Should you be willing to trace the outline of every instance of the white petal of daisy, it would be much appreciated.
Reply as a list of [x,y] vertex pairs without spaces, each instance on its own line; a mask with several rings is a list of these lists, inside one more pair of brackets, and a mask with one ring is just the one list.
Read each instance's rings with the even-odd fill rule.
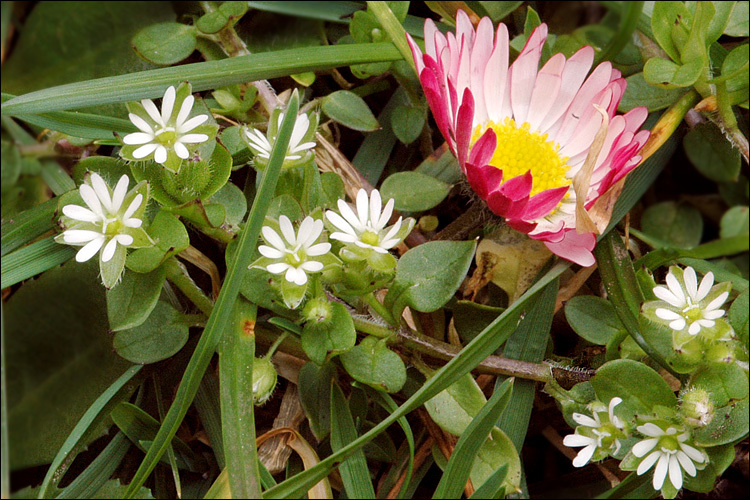
[[[184,99],[182,103],[179,111],[175,121],[175,124],[178,132],[185,132],[190,130],[195,127],[188,127],[185,122],[187,119],[192,109],[195,100],[193,95],[189,95],[188,97]],[[207,120],[207,115],[200,115],[204,117],[203,121]]]
[[306,248],[313,244],[320,237],[322,233],[324,228],[324,222],[320,219],[315,219],[313,225],[312,229],[306,240],[304,244],[305,248]]
[[324,255],[330,251],[331,247],[331,243],[323,242],[325,243],[321,243],[311,246],[306,251],[307,256],[313,256],[311,257]]
[[[297,241],[293,227],[289,218],[285,215],[281,215],[279,219],[279,223],[282,234],[290,246],[293,247],[296,245]],[[302,224],[299,228],[302,229]],[[304,220],[303,223],[304,226]]]
[[365,232],[366,228],[360,221],[358,216],[348,204],[344,201],[340,199],[338,203],[339,212],[341,215],[357,233]]
[[300,268],[308,272],[318,272],[322,270],[324,266],[321,262],[315,261],[307,261],[302,264],[301,264]]
[[669,457],[669,478],[673,486],[678,490],[682,488],[683,480],[682,469],[679,460],[674,456]]
[[328,236],[332,239],[346,243],[354,243],[359,240],[357,237],[350,234],[339,232],[335,232]]
[[686,300],[684,292],[679,282],[675,276],[671,272],[666,275],[666,282],[670,290],[681,303],[686,303]]
[[382,204],[381,196],[378,190],[373,190],[370,195],[369,206],[369,220],[372,227],[377,231],[382,228],[377,227],[381,214]]
[[266,267],[267,271],[273,274],[278,274],[282,273],[291,267],[289,264],[285,263],[281,262],[283,263],[277,263],[271,264]]
[[400,231],[402,224],[403,220],[401,216],[399,218],[393,226],[391,226],[384,236],[383,235],[382,240],[389,240],[394,237],[395,237],[398,232]]
[[125,227],[137,228],[141,227],[143,222],[141,219],[133,218],[130,218],[123,220],[123,225],[127,226]]
[[286,157],[285,155],[285,160],[296,160],[301,158],[301,156],[297,155],[287,155]]
[[175,102],[176,96],[176,91],[174,86],[170,86],[166,91],[162,100],[162,109],[161,114],[162,122],[166,123],[170,120],[173,110]]
[[76,244],[89,242],[104,236],[102,234],[96,231],[88,230],[77,230],[71,229],[63,232],[63,239],[65,243],[72,244]]
[[317,239],[320,233],[316,231],[317,227],[316,221],[310,217],[305,217],[298,228],[296,244],[297,248],[305,248]]
[[141,132],[133,133],[127,135],[123,138],[123,142],[127,145],[136,145],[145,144],[150,142],[155,138],[152,134]]
[[362,227],[366,227],[368,218],[368,197],[366,192],[364,189],[360,189],[357,194],[356,200],[356,204],[358,219]]
[[608,414],[610,418],[611,421],[616,418],[614,415],[614,408],[618,405],[623,402],[622,398],[617,397],[613,397],[610,401],[608,405]]
[[633,453],[636,457],[642,457],[652,450],[655,447],[659,440],[658,438],[650,438],[641,441],[635,444],[632,449]]
[[695,477],[696,473],[696,468],[691,459],[682,451],[678,451],[675,455],[680,464],[685,471],[689,476]]
[[583,414],[577,413],[573,413],[572,418],[575,422],[581,425],[589,427],[599,427],[600,423],[590,417]]
[[650,469],[656,462],[661,456],[661,452],[657,450],[652,453],[642,460],[637,469],[637,474],[642,475]]
[[96,214],[92,211],[86,208],[76,205],[65,205],[62,210],[63,214],[73,219],[86,222],[95,222],[101,220],[101,217]]
[[597,441],[593,438],[589,437],[578,434],[571,434],[564,437],[563,444],[569,447],[577,447],[588,446]]
[[637,430],[641,433],[650,437],[660,437],[665,435],[665,431],[660,427],[650,422],[638,427],[637,426]]
[[309,125],[309,120],[306,114],[302,114],[297,117],[289,142],[289,146],[297,146],[300,142],[304,136],[308,129]]
[[133,153],[133,157],[137,159],[145,158],[151,154],[156,150],[158,146],[157,144],[149,143],[136,149]]
[[138,193],[133,199],[123,215],[123,219],[127,219],[131,217],[137,210],[140,207],[143,200],[143,194]]
[[125,197],[129,183],[129,179],[127,175],[123,175],[118,181],[113,192],[112,200],[113,212],[118,212],[121,207]]
[[104,235],[98,234],[96,239],[94,239],[81,248],[81,250],[76,254],[75,258],[77,262],[85,262],[92,258],[100,249],[104,243],[106,239]]
[[118,243],[124,246],[128,246],[133,244],[134,240],[134,239],[131,235],[125,234],[117,234],[113,239],[117,240]]
[[107,211],[111,213],[115,212],[110,195],[109,188],[101,176],[96,173],[91,173],[90,178],[91,185],[102,205]]
[[716,309],[718,310],[707,310],[703,312],[703,318],[706,319],[711,319],[711,320],[720,318],[724,315],[725,311],[720,309]]
[[179,158],[184,159],[188,159],[190,155],[188,150],[185,145],[182,142],[179,141],[175,142],[174,147],[175,152]]
[[278,259],[284,257],[284,252],[272,247],[264,245],[260,245],[258,248],[259,253],[263,256],[269,258],[274,259]]
[[704,455],[700,451],[693,447],[684,443],[680,443],[680,449],[686,454],[694,461],[698,463],[703,463],[705,459]]
[[205,134],[187,134],[180,137],[179,140],[180,143],[193,144],[197,144],[202,143],[208,140],[209,136]]
[[307,142],[290,149],[289,151],[293,153],[295,153],[308,150],[316,146],[316,142]]
[[681,315],[673,311],[663,308],[657,308],[655,311],[656,316],[662,319],[669,320],[673,320],[678,319],[683,317]]
[[676,331],[680,331],[684,329],[686,325],[686,322],[684,318],[679,318],[669,323],[669,327]]
[[[331,211],[327,211],[326,216],[331,223],[339,230],[346,233],[351,236],[355,239],[357,239],[357,234],[350,224],[342,217],[338,213]],[[341,234],[339,233],[333,233],[336,234]],[[333,238],[333,235],[330,236]]]
[[699,301],[703,300],[708,294],[713,285],[714,281],[714,276],[712,272],[708,272],[702,279],[696,295],[696,300]]
[[698,287],[697,277],[695,272],[693,268],[688,266],[684,269],[683,273],[683,277],[685,284],[685,289],[689,297],[694,301],[698,301],[697,297]]
[[685,302],[673,294],[670,290],[665,287],[661,286],[657,286],[653,288],[653,293],[660,299],[675,307],[681,308],[685,306]]
[[[133,113],[129,113],[129,118],[132,123],[140,130],[148,135],[153,139],[153,129],[151,125],[139,116]],[[133,133],[128,135],[134,135]]]
[[116,249],[117,243],[117,238],[112,238],[103,248],[101,256],[102,262],[107,262],[113,258]]
[[701,325],[701,327],[707,328],[711,328],[715,325],[715,321],[711,320],[702,319],[697,321],[697,323]]
[[706,306],[705,310],[710,311],[716,309],[722,305],[726,300],[730,294],[728,292],[724,292],[713,300]]
[[152,120],[162,126],[166,125],[165,124],[158,109],[152,100],[148,99],[143,99],[145,100],[141,100],[141,104],[144,108]]
[[580,450],[576,457],[572,462],[574,467],[582,467],[586,465],[591,459],[597,447],[594,443]]
[[271,227],[267,226],[263,226],[262,231],[262,235],[265,241],[277,249],[283,251],[286,249],[286,245],[278,234]]
[[167,159],[167,151],[165,147],[161,145],[158,145],[155,151],[154,160],[158,163],[163,164]]
[[691,335],[696,335],[700,332],[701,326],[697,321],[692,323],[688,329],[688,333]]
[[653,483],[652,483],[655,490],[659,490],[662,488],[668,472],[669,456],[666,454],[661,454],[658,462],[654,471]]
[[[376,224],[376,230],[380,230],[384,228],[392,216],[395,202],[393,198],[391,198],[387,202],[379,219],[376,223],[373,220],[373,224]],[[399,229],[400,225],[401,218],[399,218]]]

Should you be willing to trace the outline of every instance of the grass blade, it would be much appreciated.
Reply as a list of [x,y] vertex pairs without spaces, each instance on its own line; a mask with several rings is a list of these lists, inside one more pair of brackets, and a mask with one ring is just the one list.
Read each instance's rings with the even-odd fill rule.
[[255,354],[254,329],[257,313],[257,306],[240,297],[236,300],[233,326],[229,329],[219,350],[219,366],[221,413],[223,444],[230,489],[233,498],[260,498],[261,494],[254,420],[253,389],[253,361]]
[[[339,470],[346,493],[348,498],[357,499],[375,498],[375,495],[363,449],[359,449],[339,465]],[[347,401],[338,384],[332,383],[330,408],[331,414],[331,448],[335,452],[356,439],[357,434]]]
[[528,306],[528,302],[548,284],[559,276],[571,263],[561,262],[553,268],[476,337],[454,358],[440,369],[402,405],[388,417],[356,440],[323,460],[316,466],[288,479],[264,493],[264,498],[289,498],[302,495],[312,485],[327,475],[334,466],[371,440],[409,412],[417,408],[446,388],[455,380],[472,370],[475,366],[502,345],[515,328],[520,316]]
[[207,372],[202,381],[196,394],[195,405],[212,447],[219,469],[223,470],[225,467],[225,461],[221,423],[221,417],[219,401],[219,392],[218,381],[212,372]]
[[228,328],[245,270],[251,262],[253,252],[257,243],[266,213],[270,205],[299,109],[299,96],[294,92],[288,105],[267,167],[248,217],[248,220],[239,238],[239,244],[234,258],[228,267],[227,275],[205,329],[188,364],[174,400],[144,460],[134,476],[126,492],[126,498],[133,498],[165,452],[189,408],[198,389],[199,384],[224,331]]
[[27,279],[69,260],[75,255],[76,251],[73,247],[56,243],[53,235],[17,250],[3,258],[1,278],[1,285],[3,289]]
[[189,81],[192,85],[193,92],[197,92],[242,83],[328,69],[362,63],[381,62],[400,60],[402,56],[391,43],[375,43],[371,44],[348,44],[299,48],[255,54],[132,73],[63,85],[21,95],[2,104],[2,114],[6,116],[46,113],[53,111],[67,110],[118,102],[134,101],[146,98],[160,98],[169,86],[181,81]]
[[509,402],[513,391],[513,378],[507,380],[495,390],[489,401],[485,404],[460,437],[446,466],[442,477],[432,498],[460,498],[470,474],[471,468],[478,451],[484,443]]
[[0,302],[0,497],[4,498],[10,498],[10,478],[9,452],[8,445],[9,441],[8,434],[8,422],[7,399],[5,368],[4,320],[3,306]]
[[130,447],[130,442],[122,432],[118,432],[106,447],[70,485],[63,489],[61,493],[55,498],[64,499],[93,498],[96,493],[102,488],[119,466],[122,460]]
[[508,464],[504,464],[499,468],[471,495],[470,499],[495,499],[502,498],[504,491],[504,487],[503,483],[508,473]]
[[1,249],[0,254],[4,256],[50,230],[54,227],[52,218],[57,208],[58,199],[51,199],[21,213],[8,220],[3,220],[2,225],[2,236],[0,242]]
[[49,498],[62,477],[65,470],[74,457],[74,453],[90,428],[96,423],[108,415],[113,406],[119,403],[117,395],[127,388],[128,383],[134,383],[143,365],[133,365],[108,388],[95,401],[81,418],[55,457],[50,466],[39,490],[39,498]]

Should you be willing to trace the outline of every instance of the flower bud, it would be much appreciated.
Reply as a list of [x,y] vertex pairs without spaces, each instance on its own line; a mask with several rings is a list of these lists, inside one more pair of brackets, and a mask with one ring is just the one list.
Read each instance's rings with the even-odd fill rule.
[[730,344],[725,342],[715,343],[706,350],[705,357],[707,361],[712,362],[730,364],[734,362],[736,358],[734,350]]
[[331,306],[329,302],[324,296],[320,296],[311,299],[308,301],[303,310],[303,315],[307,321],[323,322],[330,316],[331,310]]
[[253,361],[253,401],[255,405],[262,405],[271,397],[277,383],[277,373],[271,361],[265,358],[255,358]]
[[704,427],[710,423],[713,419],[715,414],[715,410],[709,394],[705,389],[699,388],[689,388],[683,392],[681,399],[682,399],[680,410],[684,417],[687,424],[693,427]]

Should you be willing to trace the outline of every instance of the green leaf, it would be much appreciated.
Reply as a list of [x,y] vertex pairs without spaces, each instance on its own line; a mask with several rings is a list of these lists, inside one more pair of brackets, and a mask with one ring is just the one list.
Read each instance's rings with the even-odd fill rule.
[[132,42],[134,50],[145,60],[158,65],[169,65],[177,63],[189,57],[196,48],[196,41],[195,28],[191,26],[174,22],[165,22],[151,25],[139,31],[133,38]]
[[[111,417],[114,422],[133,444],[143,451],[147,450],[151,445],[160,425],[158,421],[139,407],[127,402],[120,402],[111,413]],[[202,472],[206,467],[205,461],[201,458],[180,438],[174,437],[171,444],[174,448],[178,466],[183,469],[193,472]],[[169,464],[165,456],[162,463]]]
[[710,123],[702,123],[695,126],[685,137],[683,143],[686,154],[695,167],[706,177],[717,182],[736,181],[740,172],[741,156],[739,150],[733,148],[716,126]]
[[[349,405],[337,383],[332,383],[331,388],[330,410],[331,418],[331,448],[335,452],[358,438],[354,421],[350,412]],[[364,452],[360,449],[340,464],[339,469],[347,498],[358,499],[376,498],[370,477],[369,471]]]
[[471,423],[473,418],[480,412],[486,402],[486,398],[471,374],[465,374],[444,390],[423,404],[431,417],[443,430],[460,437]]
[[746,375],[738,365],[734,363],[730,365],[712,364],[696,375],[691,381],[694,386],[706,389],[711,396],[711,400],[716,407],[714,418],[708,425],[694,432],[695,443],[702,446],[717,446],[735,442],[748,434],[748,421],[749,415],[748,380]]
[[2,165],[0,180],[2,184],[2,193],[5,194],[16,182],[21,173],[21,155],[16,145],[8,141],[0,141],[0,146]]
[[425,124],[425,115],[423,110],[415,107],[401,105],[394,109],[391,119],[391,126],[396,137],[404,144],[409,144],[418,138]]
[[750,31],[748,28],[749,23],[748,18],[748,9],[749,1],[737,1],[730,15],[727,25],[724,30],[724,34],[735,37],[745,37],[749,36]]
[[683,2],[677,1],[663,1],[654,3],[651,19],[651,26],[654,38],[671,59],[675,61],[680,61],[681,46],[676,45],[672,35],[674,28],[682,22],[692,22],[692,16]]
[[348,373],[357,381],[377,389],[392,393],[400,391],[406,381],[406,367],[399,355],[387,348],[386,339],[379,339],[369,335],[356,346],[341,355],[342,364]]
[[738,335],[747,346],[748,338],[748,331],[749,329],[748,322],[750,315],[749,308],[750,310],[750,294],[747,289],[734,300],[728,312],[728,318],[732,326]]
[[683,486],[686,490],[702,493],[709,493],[716,489],[716,481],[732,463],[736,456],[735,446],[728,444],[727,445],[712,447],[704,450],[708,455],[707,465],[702,469],[698,471],[695,477],[685,476],[685,482]]
[[130,272],[125,274],[122,282],[117,286],[106,292],[108,318],[111,330],[115,331],[133,328],[142,324],[147,319],[157,303],[166,275],[164,268],[159,268],[147,274],[135,273]]
[[655,111],[669,107],[674,103],[685,93],[685,89],[670,89],[652,85],[645,80],[643,72],[639,72],[626,78],[627,83],[627,87],[618,108],[619,112],[626,112],[640,106],[646,106],[649,112]]
[[238,226],[243,220],[247,212],[247,200],[243,192],[238,186],[231,182],[227,182],[209,199],[209,203],[222,205],[226,211],[225,223],[234,226]]
[[702,60],[698,59],[691,60],[687,64],[680,65],[668,60],[659,58],[651,58],[646,63],[644,67],[643,74],[645,81],[653,85],[664,88],[669,89],[688,87],[694,84],[701,75],[704,68]]
[[[60,499],[92,498],[99,497],[99,493],[106,489],[106,484],[110,479],[130,448],[130,442],[123,433],[118,432],[101,453],[55,498]],[[149,490],[143,487],[144,493],[150,494]],[[140,370],[140,366],[134,368]]]
[[749,84],[748,66],[749,48],[750,47],[747,43],[734,48],[727,56],[722,63],[721,74],[721,78],[728,78],[726,84],[727,88],[727,92],[740,92],[744,91],[745,99],[747,101],[747,91]]
[[636,415],[647,415],[652,413],[654,406],[661,405],[673,409],[677,404],[677,398],[667,384],[656,371],[642,363],[631,360],[622,359],[608,362],[598,369],[595,376],[591,380],[598,399],[603,402],[608,403],[613,397],[619,397],[624,400],[618,407],[618,411],[628,421],[632,421]]
[[393,316],[399,318],[407,305],[420,312],[433,312],[449,301],[461,284],[471,264],[476,245],[475,241],[435,241],[426,243],[411,249],[402,256],[398,263],[395,279],[384,301],[385,306],[393,311]]
[[300,402],[309,422],[310,428],[317,439],[321,441],[329,434],[331,417],[330,411],[331,389],[331,381],[336,371],[335,367],[330,363],[319,366],[312,362],[308,362],[300,369],[298,386],[300,395]]
[[[5,355],[10,436],[11,467],[18,469],[50,463],[87,408],[131,365],[120,358],[112,351],[108,328],[104,291],[99,282],[95,262],[83,264],[73,262],[48,272],[17,290],[3,307],[5,326]],[[95,431],[84,444],[97,437]]]
[[617,318],[614,308],[608,301],[596,296],[583,295],[574,297],[565,304],[565,315],[568,322],[575,332],[580,336],[596,345],[605,345],[615,336],[625,332],[625,328]]
[[644,212],[642,218],[642,224],[643,232],[652,236],[670,247],[681,248],[694,248],[700,243],[703,231],[703,221],[700,211],[691,205],[669,201],[653,205]]
[[720,224],[720,238],[729,238],[743,234],[747,235],[750,231],[750,211],[748,206],[736,206],[729,209],[722,217]]
[[363,99],[352,92],[343,90],[332,93],[323,98],[321,108],[324,113],[334,121],[351,129],[365,132],[377,130],[381,127],[378,122]]
[[[433,498],[460,498],[469,475],[476,455],[486,440],[510,400],[513,386],[513,379],[508,379],[499,387],[495,391],[490,399],[477,414],[461,436],[455,447],[433,496]],[[507,474],[508,464],[504,465]]]
[[476,3],[481,5],[493,22],[497,23],[509,15],[524,2],[520,1],[480,1]]
[[419,212],[433,208],[443,201],[450,191],[452,186],[428,175],[413,171],[396,173],[386,178],[381,187],[381,193],[384,199],[394,198],[396,211]]
[[[174,13],[168,2],[149,2],[107,3],[92,9],[89,3],[81,1],[35,5],[24,25],[23,33],[8,60],[3,64],[2,81],[3,91],[18,94],[68,83],[146,70],[154,67],[139,58],[131,48],[130,42],[135,33],[144,26],[156,22],[174,20]],[[110,111],[124,112],[121,107],[108,107]]]
[[329,317],[322,321],[312,320],[305,323],[301,337],[302,346],[309,358],[321,366],[330,357],[347,351],[355,346],[356,339],[356,333],[353,321],[349,312],[343,304],[336,302],[330,303],[331,311]]
[[165,302],[157,302],[153,310],[146,320],[138,326],[118,331],[114,337],[114,348],[120,356],[134,363],[147,364],[167,359],[179,351],[187,343],[189,322],[177,311]]
[[137,249],[129,254],[126,261],[127,269],[140,273],[151,273],[169,258],[185,250],[191,244],[185,225],[175,216],[164,210],[160,210],[149,227],[147,232],[156,243],[154,247]]

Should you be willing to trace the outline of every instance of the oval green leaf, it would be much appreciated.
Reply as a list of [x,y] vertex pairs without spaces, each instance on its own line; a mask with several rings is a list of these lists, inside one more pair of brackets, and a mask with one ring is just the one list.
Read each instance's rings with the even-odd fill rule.
[[322,111],[330,118],[334,121],[351,129],[366,132],[374,131],[380,128],[380,125],[362,98],[349,91],[342,90],[331,93],[322,100]]
[[381,193],[384,199],[394,198],[395,208],[400,211],[413,212],[419,212],[431,209],[443,201],[450,191],[451,186],[433,177],[417,172],[412,171],[408,172],[398,172],[388,177],[382,184]]
[[189,57],[196,48],[196,39],[194,27],[174,22],[166,22],[151,25],[139,31],[132,40],[134,50],[147,61],[161,65],[169,65],[177,63]]
[[114,348],[120,356],[134,363],[146,364],[156,362],[170,357],[180,350],[187,343],[189,326],[182,314],[164,302],[157,302],[151,314],[145,322],[134,328],[118,331],[114,338]]

